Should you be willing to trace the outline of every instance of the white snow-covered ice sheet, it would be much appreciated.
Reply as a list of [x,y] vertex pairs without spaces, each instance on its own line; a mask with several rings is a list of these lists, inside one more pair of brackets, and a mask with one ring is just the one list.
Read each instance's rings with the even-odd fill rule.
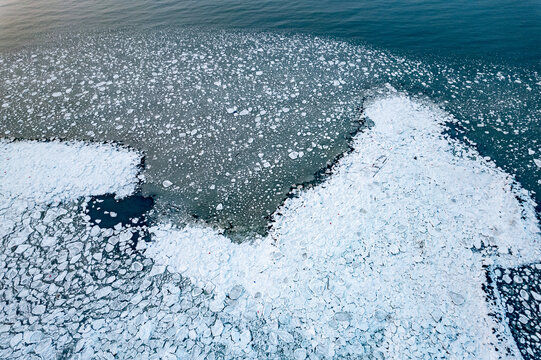
[[151,227],[152,242],[139,242],[139,251],[134,251],[129,242],[137,228],[118,226],[111,229],[92,224],[77,202],[80,197],[110,193],[125,196],[135,191],[140,153],[113,145],[72,142],[0,142],[0,237],[3,250],[0,255],[0,358],[162,358],[166,359],[261,358],[441,358],[474,359],[513,358],[520,357],[506,324],[488,315],[495,310],[483,290],[486,266],[508,267],[541,260],[539,231],[532,200],[513,179],[468,147],[441,134],[451,117],[435,106],[396,93],[372,100],[364,112],[374,125],[354,138],[353,150],[334,167],[334,173],[320,185],[301,191],[298,197],[287,200],[276,213],[269,236],[250,239],[241,244],[233,243],[216,229],[199,225],[180,226],[164,222]]
[[24,212],[37,206],[45,206],[53,203],[57,204],[61,201],[74,200],[84,196],[113,193],[120,197],[132,194],[138,182],[137,174],[141,156],[135,151],[113,145],[92,144],[83,142],[62,142],[14,141],[0,140],[0,196],[2,216],[0,223],[0,237],[8,234]]
[[[300,357],[312,353],[325,357],[362,355],[368,352],[388,358],[466,358],[487,359],[519,356],[507,329],[489,316],[490,310],[482,285],[485,281],[485,267],[495,264],[506,266],[540,260],[540,237],[533,203],[510,177],[471,149],[443,135],[444,123],[453,120],[437,107],[396,94],[372,101],[366,109],[366,115],[375,125],[357,136],[353,145],[355,150],[340,161],[331,177],[321,185],[302,192],[298,198],[287,200],[274,219],[274,226],[268,237],[237,245],[215,230],[194,225],[180,229],[167,225],[158,225],[152,228],[153,240],[146,252],[154,261],[188,277],[202,288],[213,289],[215,309],[222,309],[224,301],[238,301],[237,316],[261,319],[270,326],[269,334],[283,342],[293,341],[287,333],[294,329],[309,341],[310,347],[294,352]],[[239,345],[231,341],[230,334],[219,334],[212,341],[224,344],[231,354],[241,354],[250,344]],[[517,196],[526,200],[521,205]]]
[[108,145],[72,142],[65,143],[56,141],[47,142],[25,141],[9,142],[4,140],[0,142],[0,194],[13,198],[42,202],[56,201],[74,199],[81,196],[115,193],[120,197],[130,194],[134,189],[137,182],[137,165],[140,160],[140,155],[133,151],[116,146]]

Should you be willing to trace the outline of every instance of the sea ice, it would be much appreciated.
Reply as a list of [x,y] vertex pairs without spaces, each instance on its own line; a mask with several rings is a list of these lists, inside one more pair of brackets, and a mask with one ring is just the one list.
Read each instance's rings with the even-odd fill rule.
[[[533,203],[509,176],[462,144],[442,135],[445,122],[454,120],[438,108],[397,94],[373,100],[366,109],[366,116],[376,125],[355,137],[353,152],[341,160],[330,179],[320,186],[301,192],[298,197],[287,200],[274,218],[273,227],[268,237],[237,245],[214,230],[194,225],[179,228],[157,225],[152,228],[153,240],[145,254],[159,263],[175,268],[194,282],[212,283],[217,299],[226,295],[237,303],[235,314],[249,318],[252,310],[268,324],[286,314],[290,321],[280,320],[278,336],[285,344],[297,341],[290,334],[296,333],[312,345],[308,352],[324,357],[343,356],[347,357],[381,353],[388,358],[452,357],[461,358],[495,358],[505,352],[518,354],[506,326],[491,317],[482,287],[485,280],[483,265],[490,264],[508,266],[541,259],[538,243],[540,239]],[[472,250],[480,237],[488,250]],[[296,349],[293,356],[303,357]]]
[[[513,328],[525,329],[540,321],[536,315],[541,289],[532,279],[541,265],[515,266],[540,260],[540,238],[533,202],[512,178],[466,146],[441,134],[446,122],[454,119],[433,105],[396,94],[370,100],[364,114],[375,124],[356,136],[352,144],[354,150],[342,158],[323,184],[297,192],[273,216],[271,229],[267,237],[254,237],[241,244],[232,243],[220,230],[209,226],[168,224],[167,218],[150,228],[151,242],[139,241],[135,252],[130,246],[132,223],[102,229],[81,209],[91,196],[109,193],[125,196],[135,191],[140,153],[114,145],[50,142],[0,142],[0,233],[3,246],[1,262],[0,313],[0,326],[0,358],[63,357],[82,359],[93,357],[230,358],[331,358],[335,357],[414,358],[511,358],[520,356],[505,321],[495,316],[507,308]],[[487,267],[493,269],[505,304],[490,304],[484,291]],[[522,354],[535,353],[539,341],[516,333]]]

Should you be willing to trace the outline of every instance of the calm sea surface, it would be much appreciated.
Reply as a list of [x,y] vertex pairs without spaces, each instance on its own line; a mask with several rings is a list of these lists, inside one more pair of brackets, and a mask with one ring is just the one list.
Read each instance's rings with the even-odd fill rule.
[[520,61],[538,61],[541,57],[541,2],[534,0],[516,1],[506,0],[452,1],[430,0],[421,1],[416,0],[304,1],[263,0],[259,1],[229,0],[216,1],[132,0],[107,1],[103,0],[1,0],[0,5],[0,49],[14,48],[35,41],[43,34],[61,30],[113,28],[132,26],[139,28],[151,28],[162,25],[189,25],[266,30],[284,30],[352,39],[391,50],[401,50],[421,54],[440,54],[458,56],[491,56],[513,58]]

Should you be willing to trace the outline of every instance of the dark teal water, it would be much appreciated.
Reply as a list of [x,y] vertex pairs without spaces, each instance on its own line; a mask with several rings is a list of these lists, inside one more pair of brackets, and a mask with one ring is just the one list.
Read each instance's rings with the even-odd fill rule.
[[189,25],[266,30],[283,30],[337,37],[359,41],[390,50],[398,50],[421,54],[433,54],[475,57],[503,57],[519,61],[539,61],[541,57],[541,2],[537,0],[514,1],[510,0],[408,0],[306,1],[264,0],[258,1],[236,0],[176,0],[1,0],[0,5],[0,48],[13,48],[38,39],[42,34],[56,31],[86,28],[93,29],[128,26],[146,28],[167,25]]

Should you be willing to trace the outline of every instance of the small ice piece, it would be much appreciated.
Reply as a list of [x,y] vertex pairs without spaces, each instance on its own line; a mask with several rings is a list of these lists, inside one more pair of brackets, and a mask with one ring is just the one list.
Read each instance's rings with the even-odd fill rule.
[[230,299],[235,300],[236,300],[241,297],[244,292],[244,288],[240,285],[235,285],[231,290],[228,296],[229,296]]
[[110,286],[106,286],[106,287],[100,289],[95,292],[95,297],[99,299],[108,295],[111,293],[112,289]]
[[441,321],[442,317],[443,317],[443,313],[440,309],[436,308],[431,311],[431,315],[434,320],[434,321],[438,322]]
[[215,337],[220,336],[222,332],[224,327],[223,324],[220,319],[217,319],[213,326],[211,328],[212,335]]
[[246,348],[250,342],[252,338],[251,339],[251,334],[250,330],[247,329],[241,333],[240,336],[240,344],[241,348]]
[[293,158],[293,160],[298,158],[299,157],[299,153],[295,151],[293,151],[289,153],[288,155],[292,160]]
[[10,346],[13,348],[19,344],[21,342],[22,338],[22,333],[19,333],[17,334],[11,338],[10,342]]
[[223,301],[217,299],[210,302],[209,307],[209,309],[213,312],[217,312],[221,311],[224,307]]
[[306,350],[302,348],[299,348],[294,351],[294,358],[297,360],[304,360],[306,358],[307,354],[306,355]]
[[33,344],[38,342],[41,340],[42,336],[43,335],[41,331],[25,331],[23,336],[25,343],[29,344]]
[[537,167],[541,168],[541,158],[539,159],[533,159],[534,162]]
[[148,321],[140,327],[139,332],[138,330],[137,337],[144,343],[148,342],[151,336],[152,332],[154,328],[152,321]]
[[334,316],[335,320],[341,322],[347,322],[351,321],[351,314],[347,312],[336,312]]
[[456,305],[460,305],[464,304],[465,300],[465,298],[460,294],[450,291],[449,294],[453,303]]
[[138,271],[144,270],[142,269],[144,268],[143,265],[139,262],[133,262],[131,266],[131,270],[139,272]]
[[292,343],[294,340],[293,336],[288,332],[284,331],[278,331],[277,333],[279,338],[284,342],[287,343]]
[[220,203],[216,206],[216,210],[219,211],[223,209],[223,205]]
[[166,267],[167,266],[160,265],[154,264],[156,265],[153,265],[152,269],[149,274],[150,277],[161,274],[165,271]]
[[117,213],[115,212],[111,212],[109,213],[110,217],[114,218],[117,217]]
[[164,180],[162,184],[164,188],[166,188],[170,187],[173,183],[171,181],[167,180]]
[[63,94],[60,92],[56,92],[52,93],[52,96],[56,98],[57,97],[59,97]]
[[530,319],[524,315],[522,314],[519,315],[519,320],[522,324],[526,324],[530,323]]
[[81,250],[82,252],[84,246],[82,242],[74,242],[76,243],[69,244],[67,247],[70,257],[74,257],[81,253]]
[[258,76],[261,76],[263,73],[263,71],[256,71],[256,73],[254,73]]
[[41,305],[36,305],[32,310],[32,314],[37,315],[41,315],[45,313],[46,308],[45,306],[40,304]]

